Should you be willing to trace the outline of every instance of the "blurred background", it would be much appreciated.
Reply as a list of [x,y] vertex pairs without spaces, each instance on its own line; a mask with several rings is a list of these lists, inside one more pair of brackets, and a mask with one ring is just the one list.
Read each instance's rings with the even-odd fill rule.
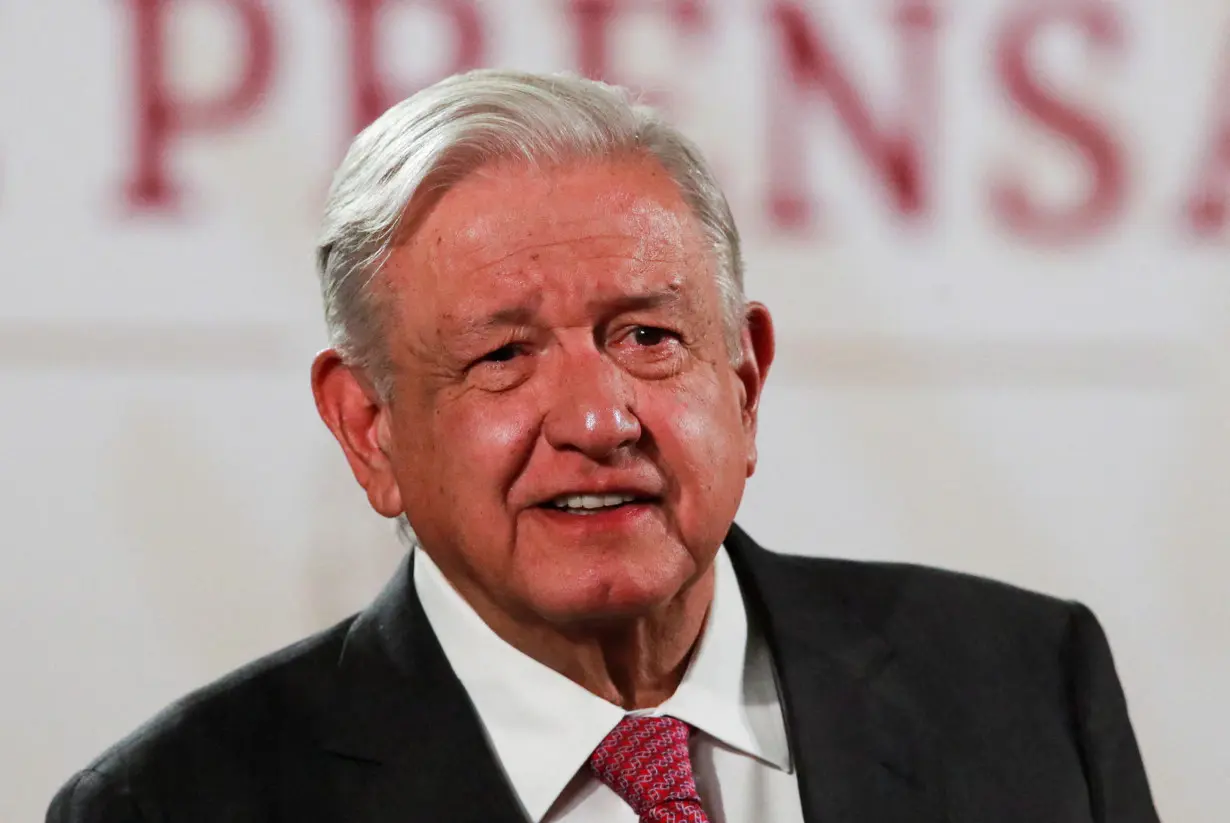
[[1230,3],[1222,0],[323,0],[10,0],[0,3],[0,422],[0,821],[36,821],[66,776],[172,699],[236,666],[361,609],[401,556],[390,525],[370,511],[312,406],[307,365],[325,340],[312,259],[314,234],[330,174],[353,134],[389,104],[453,71],[483,65],[581,72],[635,87],[698,140],[719,171],[745,235],[749,294],[774,310],[781,340],[763,409],[761,461],[739,519],[762,543],[785,552],[921,562],[987,575],[1089,604],[1107,627],[1162,816],[1171,822],[1222,823],[1230,758],[1230,212]]

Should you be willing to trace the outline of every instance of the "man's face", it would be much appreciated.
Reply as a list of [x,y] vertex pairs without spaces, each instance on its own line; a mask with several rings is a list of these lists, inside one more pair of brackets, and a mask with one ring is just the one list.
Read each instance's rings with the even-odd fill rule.
[[705,573],[734,516],[755,461],[754,433],[758,396],[772,350],[771,328],[763,306],[752,307],[753,324],[742,335],[743,366],[732,366],[711,252],[692,213],[662,166],[647,158],[540,171],[510,163],[493,164],[472,174],[441,197],[408,240],[394,249],[383,271],[385,334],[394,373],[392,398],[374,424],[388,468],[371,473],[369,482],[394,486],[368,495],[394,515],[403,507],[426,550],[467,597],[510,615],[561,624],[642,614],[664,605]]

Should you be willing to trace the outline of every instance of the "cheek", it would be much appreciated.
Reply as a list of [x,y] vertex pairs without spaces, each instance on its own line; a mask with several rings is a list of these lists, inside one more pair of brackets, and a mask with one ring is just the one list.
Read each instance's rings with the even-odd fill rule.
[[707,495],[735,478],[741,482],[745,473],[745,439],[737,402],[717,379],[704,384],[679,388],[655,397],[647,403],[649,423],[666,468],[680,485],[680,491],[686,496],[700,492]]
[[510,398],[483,396],[441,408],[437,412],[432,441],[436,452],[438,476],[451,478],[454,493],[489,498],[492,490],[502,491],[513,481],[537,435],[537,415],[530,404],[519,403]]
[[448,440],[463,446],[465,450],[484,451],[488,450],[505,452],[518,449],[533,433],[533,416],[528,410],[522,411],[507,404],[490,404],[460,411],[452,410],[441,413],[442,421]]

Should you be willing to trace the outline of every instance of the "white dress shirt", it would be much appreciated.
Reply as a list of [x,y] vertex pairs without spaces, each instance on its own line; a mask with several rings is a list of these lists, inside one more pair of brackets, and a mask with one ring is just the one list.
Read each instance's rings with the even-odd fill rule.
[[[414,583],[426,614],[451,665],[474,704],[488,740],[529,821],[533,823],[637,823],[633,809],[585,768],[590,754],[626,714],[624,709],[606,701],[504,642],[476,614],[421,549],[414,554]],[[700,643],[675,694],[657,708],[635,713],[672,716],[693,726],[690,751],[699,794],[711,823],[803,823],[802,811],[770,654],[762,636],[750,630],[746,610],[734,570],[723,546],[715,559],[715,593]]]

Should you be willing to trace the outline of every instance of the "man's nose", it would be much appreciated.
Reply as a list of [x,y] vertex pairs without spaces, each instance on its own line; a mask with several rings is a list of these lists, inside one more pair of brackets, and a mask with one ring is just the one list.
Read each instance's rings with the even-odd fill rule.
[[604,460],[625,447],[635,444],[641,437],[640,422],[631,410],[632,391],[628,377],[619,367],[593,349],[587,351],[562,353],[557,373],[547,389],[547,411],[543,424],[544,436],[554,449],[579,451],[594,460]]

